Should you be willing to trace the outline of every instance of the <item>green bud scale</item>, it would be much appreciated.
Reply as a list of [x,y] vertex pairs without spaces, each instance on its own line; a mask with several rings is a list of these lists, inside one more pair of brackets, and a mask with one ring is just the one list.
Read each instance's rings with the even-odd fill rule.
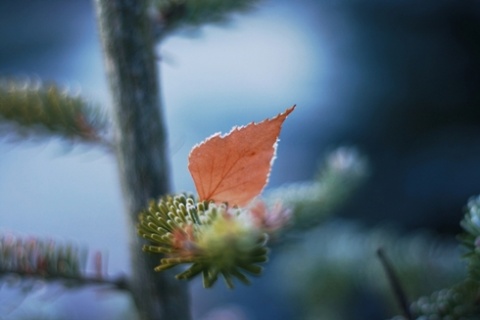
[[188,268],[176,275],[177,279],[191,279],[201,274],[203,278],[204,287],[210,287],[215,283],[219,276],[223,277],[228,287],[233,289],[235,278],[246,284],[250,283],[246,274],[259,275],[262,271],[262,267],[257,264],[267,261],[268,249],[266,248],[267,234],[253,222],[247,209],[231,207],[225,204],[217,204],[207,201],[198,201],[191,195],[182,194],[174,196],[164,196],[157,202],[151,202],[147,210],[141,212],[139,219],[138,230],[139,235],[151,242],[143,247],[146,252],[164,254],[154,271],[162,271],[183,264],[190,264]]

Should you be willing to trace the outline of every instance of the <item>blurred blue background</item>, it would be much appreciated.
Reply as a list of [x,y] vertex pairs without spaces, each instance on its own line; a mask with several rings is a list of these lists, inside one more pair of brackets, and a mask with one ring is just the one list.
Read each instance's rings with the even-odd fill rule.
[[[373,225],[385,221],[392,221],[408,228],[431,228],[442,234],[456,234],[466,199],[480,191],[480,107],[480,3],[473,1],[394,1],[360,0],[292,1],[263,1],[257,10],[245,15],[235,15],[227,26],[211,25],[196,32],[169,37],[158,49],[162,91],[168,129],[173,183],[176,191],[195,190],[187,169],[187,156],[192,146],[215,132],[228,132],[231,127],[270,117],[296,103],[298,107],[285,124],[268,188],[312,178],[323,155],[337,145],[357,146],[371,161],[371,177],[338,215]],[[61,141],[16,143],[7,138],[0,140],[0,231],[72,241],[108,253],[109,273],[113,275],[128,273],[126,228],[115,162],[112,156],[80,146],[66,147]],[[92,3],[86,0],[15,1],[3,0],[0,4],[0,76],[31,76],[59,83],[108,108],[110,103]],[[241,309],[236,318],[255,319],[294,319],[293,310],[282,308],[283,294],[268,271],[265,277],[255,282],[253,286],[229,292],[222,288],[200,292],[198,281],[193,283],[192,298],[196,319],[215,319],[207,314],[217,305],[225,303]],[[41,310],[47,315],[68,314],[68,319],[105,318],[104,314],[129,315],[128,297],[102,293],[76,292],[62,295],[47,305],[29,297],[24,310],[17,309],[6,318]],[[99,294],[104,297],[102,306],[95,306]]]

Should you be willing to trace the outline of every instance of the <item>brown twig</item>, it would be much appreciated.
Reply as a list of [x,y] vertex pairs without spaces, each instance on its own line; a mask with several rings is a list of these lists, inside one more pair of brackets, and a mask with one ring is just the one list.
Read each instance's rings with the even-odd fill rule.
[[410,311],[409,306],[408,300],[399,280],[390,262],[387,258],[382,247],[377,250],[377,255],[381,262],[393,291],[393,292],[401,310],[406,319],[410,320],[414,320],[414,318]]

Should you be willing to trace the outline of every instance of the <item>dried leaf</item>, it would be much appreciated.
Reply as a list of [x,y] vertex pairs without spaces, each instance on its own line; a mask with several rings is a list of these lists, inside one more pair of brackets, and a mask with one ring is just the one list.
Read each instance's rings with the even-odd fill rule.
[[267,182],[275,154],[278,137],[283,123],[287,116],[294,110],[295,105],[271,119],[267,119],[259,123],[251,123],[246,126],[235,127],[226,135],[215,134],[193,148],[189,156],[189,163],[188,167],[193,178],[200,200],[211,200],[215,202],[226,202],[230,205],[244,206],[261,193]]

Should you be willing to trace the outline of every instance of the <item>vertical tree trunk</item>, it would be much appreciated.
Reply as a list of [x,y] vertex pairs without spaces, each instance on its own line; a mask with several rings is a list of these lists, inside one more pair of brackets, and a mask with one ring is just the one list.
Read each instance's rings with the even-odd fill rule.
[[95,0],[108,77],[113,97],[113,104],[116,139],[118,144],[117,154],[129,224],[132,273],[131,282],[134,297],[141,319],[183,320],[190,319],[189,303],[186,285],[174,279],[173,274],[153,272],[153,267],[159,263],[158,257],[150,256],[141,250],[143,243],[136,233],[136,224],[139,211],[146,207],[150,199],[155,199],[169,191],[168,163],[165,147],[166,136],[160,106],[158,78],[151,22],[147,15],[148,0]]

